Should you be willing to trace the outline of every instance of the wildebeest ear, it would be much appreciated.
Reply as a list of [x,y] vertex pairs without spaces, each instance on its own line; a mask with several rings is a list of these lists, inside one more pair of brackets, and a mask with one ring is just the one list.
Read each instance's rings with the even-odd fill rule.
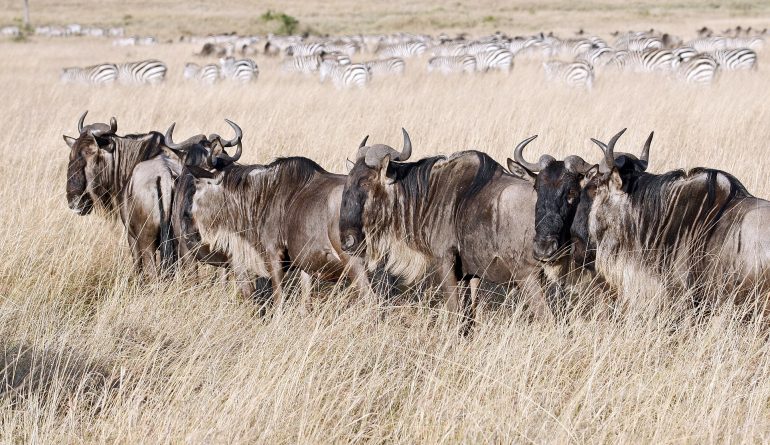
[[384,185],[391,185],[395,181],[387,176],[388,168],[390,164],[390,155],[385,155],[380,161],[379,166],[380,182]]
[[66,135],[63,135],[63,138],[68,147],[72,148],[74,145],[76,141],[76,138],[73,138]]
[[585,173],[585,181],[589,181],[596,177],[599,173],[599,165],[597,164],[593,166]]
[[509,158],[508,157],[507,162],[508,169],[511,173],[518,178],[526,180],[531,183],[534,184],[537,177],[537,174],[529,170],[514,160]]
[[192,165],[194,166],[186,166],[187,170],[191,173],[193,177],[200,179],[211,179],[215,177],[217,173],[213,173],[205,169]]

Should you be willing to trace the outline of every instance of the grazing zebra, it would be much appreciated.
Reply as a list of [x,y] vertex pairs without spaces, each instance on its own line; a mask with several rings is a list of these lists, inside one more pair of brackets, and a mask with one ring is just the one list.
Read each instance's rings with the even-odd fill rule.
[[99,84],[112,84],[118,79],[118,67],[114,64],[107,63],[103,64],[95,65],[84,68],[72,67],[63,69],[60,76],[60,80],[64,83]]
[[476,65],[476,69],[481,72],[487,72],[490,70],[498,70],[509,74],[513,66],[513,53],[506,49],[496,49],[491,51],[480,53],[475,55]]
[[371,76],[367,67],[362,64],[356,64],[340,65],[330,61],[325,61],[320,65],[319,73],[321,82],[324,82],[327,78],[331,79],[333,84],[338,88],[349,88],[353,86],[362,87],[366,86],[370,80]]
[[674,53],[670,50],[655,49],[642,52],[632,51],[622,53],[619,51],[613,61],[620,69],[631,69],[636,72],[670,71],[676,66]]
[[588,51],[583,54],[578,58],[588,63],[588,64],[592,66],[604,66],[608,64],[614,58],[615,52],[611,49],[607,47],[597,47]]
[[713,57],[707,54],[699,54],[683,64],[678,65],[678,73],[680,77],[688,83],[705,85],[713,83],[718,73],[719,65]]
[[298,43],[288,46],[285,51],[286,55],[291,56],[297,57],[302,56],[310,56],[314,55],[319,54],[325,51],[325,47],[324,43],[316,42],[312,42],[310,43]]
[[741,48],[739,49],[732,49],[718,50],[712,53],[711,54],[722,70],[757,70],[757,55],[755,51],[747,48]]
[[574,56],[578,57],[583,55],[595,47],[592,41],[588,39],[574,39],[572,40],[567,40],[563,41],[559,44],[558,49],[562,54],[566,54],[570,56]]
[[440,56],[434,57],[428,60],[428,72],[438,71],[445,75],[459,72],[472,73],[476,71],[476,58],[471,55],[465,55],[461,56]]
[[319,67],[323,60],[320,55],[314,55],[310,56],[295,56],[285,60],[281,64],[281,71],[288,73],[294,73],[309,74],[318,71]]
[[210,64],[202,66],[202,67],[194,63],[187,63],[184,68],[183,76],[185,80],[196,80],[205,84],[212,85],[220,79],[221,75],[219,66],[215,64]]
[[466,43],[456,42],[447,42],[435,46],[431,48],[431,52],[433,56],[457,56],[464,55],[468,54],[468,49]]
[[543,63],[546,79],[550,81],[560,81],[565,83],[571,87],[583,87],[587,89],[591,89],[593,85],[594,77],[593,67],[584,61],[567,62],[555,61],[548,61]]
[[380,58],[393,57],[409,58],[422,55],[427,49],[427,45],[422,42],[409,42],[405,43],[398,43],[389,45],[378,49],[376,53]]
[[239,59],[237,60],[232,57],[228,57],[220,60],[222,78],[237,81],[242,83],[246,83],[256,81],[259,74],[259,70],[255,62],[250,59]]
[[728,38],[720,36],[714,36],[712,37],[707,37],[695,39],[687,43],[686,47],[687,46],[691,47],[700,53],[711,52],[718,50],[727,48]]
[[363,63],[369,70],[373,76],[388,75],[403,75],[405,68],[405,62],[403,58],[391,58],[380,60],[374,60]]
[[161,61],[153,59],[117,64],[118,72],[118,80],[124,84],[148,84],[155,85],[164,81],[167,73],[167,66]]

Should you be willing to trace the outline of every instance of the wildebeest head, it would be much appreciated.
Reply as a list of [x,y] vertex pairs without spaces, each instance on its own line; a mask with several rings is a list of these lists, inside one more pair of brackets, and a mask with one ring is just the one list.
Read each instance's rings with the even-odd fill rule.
[[[589,235],[589,227],[591,215],[591,209],[596,199],[605,200],[610,192],[623,194],[636,177],[646,171],[649,161],[649,151],[654,132],[650,133],[638,158],[632,154],[619,152],[615,154],[614,149],[617,140],[625,132],[625,128],[610,140],[609,145],[595,139],[590,139],[603,151],[603,157],[600,164],[593,166],[586,174],[581,186],[580,198],[571,228],[572,250],[573,260],[576,264],[590,268],[595,260],[595,240]],[[612,219],[612,215],[606,214],[595,228],[600,231],[604,230],[607,222]]]
[[70,148],[69,160],[67,172],[66,195],[70,209],[80,215],[89,214],[93,209],[95,202],[99,202],[106,193],[94,180],[106,156],[110,156],[115,147],[114,142],[111,138],[117,132],[117,123],[115,117],[111,118],[110,124],[96,123],[84,125],[87,110],[80,118],[78,122],[79,137],[75,138],[63,135],[64,140]]
[[384,216],[381,211],[388,201],[387,187],[391,186],[393,182],[391,161],[405,162],[411,156],[412,146],[410,138],[406,130],[402,128],[403,138],[403,148],[400,152],[387,145],[379,144],[367,146],[368,135],[360,142],[356,159],[348,175],[342,197],[339,226],[343,249],[348,252],[354,253],[360,250],[365,240],[365,227],[373,228],[375,224],[384,224]]
[[[173,133],[175,126],[174,122],[167,130],[164,138],[166,146],[179,156],[183,160],[184,164],[189,167],[193,166],[211,169],[220,169],[235,162],[240,158],[242,151],[242,131],[240,127],[232,121],[224,119],[233,129],[235,133],[235,137],[231,140],[223,140],[219,135],[214,133],[207,136],[201,134],[193,136],[178,144],[173,141]],[[236,152],[232,157],[226,153],[225,148],[236,146]]]
[[580,190],[580,181],[591,166],[579,156],[572,155],[560,161],[549,155],[542,155],[537,163],[530,163],[523,158],[523,148],[538,136],[533,136],[518,144],[514,151],[514,160],[508,158],[508,168],[514,174],[528,180],[533,184],[537,194],[535,233],[533,244],[533,255],[537,260],[545,262],[557,261],[568,252],[570,235],[569,231],[577,206]]

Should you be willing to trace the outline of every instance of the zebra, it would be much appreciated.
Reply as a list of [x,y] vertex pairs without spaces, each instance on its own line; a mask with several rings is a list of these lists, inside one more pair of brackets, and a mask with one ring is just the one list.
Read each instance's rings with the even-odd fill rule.
[[403,58],[393,58],[369,61],[363,63],[369,70],[373,76],[388,75],[403,75],[405,68],[405,62]]
[[118,80],[124,84],[148,84],[155,85],[164,81],[167,71],[167,66],[161,61],[153,59],[117,64],[118,72]]
[[593,67],[584,61],[567,62],[555,61],[548,61],[543,63],[546,79],[550,81],[560,81],[565,83],[571,87],[583,87],[590,90],[592,88],[594,80],[594,74]]
[[673,62],[675,66],[682,62],[686,62],[697,55],[698,53],[694,48],[686,46],[682,46],[674,49],[672,51],[675,57]]
[[321,62],[329,60],[337,63],[341,65],[346,65],[351,63],[350,57],[343,53],[334,51],[336,52],[324,52],[320,53],[321,58]]
[[573,39],[569,40],[562,41],[558,47],[558,51],[564,54],[577,57],[581,56],[589,51],[595,47],[592,41],[588,39]]
[[296,57],[301,56],[310,56],[314,55],[319,54],[325,51],[325,44],[318,42],[313,42],[309,43],[298,43],[288,46],[285,50],[286,56],[292,56]]
[[331,79],[333,84],[338,88],[348,88],[353,86],[362,87],[366,86],[370,80],[371,75],[367,67],[362,64],[353,64],[343,65],[337,64],[332,61],[326,61],[321,64],[319,71],[320,79],[323,84],[327,77]]
[[376,52],[378,56],[382,58],[393,57],[409,58],[422,55],[427,49],[427,45],[422,42],[408,42],[406,43],[399,43],[393,44],[379,48]]
[[688,83],[699,84],[712,84],[718,73],[719,65],[713,57],[707,54],[699,54],[683,64],[678,65],[678,75]]
[[651,35],[647,32],[633,32],[620,36],[616,41],[614,46],[619,49],[622,49],[634,52],[639,52],[656,49],[661,49],[665,47],[663,40],[656,36]]
[[464,55],[462,56],[440,56],[434,57],[428,60],[428,72],[438,71],[445,75],[456,72],[474,73],[477,69],[477,64],[476,57],[469,55]]
[[452,42],[447,42],[435,46],[431,48],[431,52],[433,56],[457,56],[464,55],[468,54],[468,49],[466,43]]
[[633,51],[623,52],[618,52],[613,60],[616,66],[622,69],[629,68],[636,72],[670,71],[676,66],[674,53],[670,50],[656,49],[642,52]]
[[259,70],[255,62],[251,59],[236,59],[232,57],[229,57],[220,59],[221,73],[220,73],[223,79],[228,79],[237,81],[242,83],[246,83],[257,80],[259,74]]
[[281,70],[286,73],[293,73],[308,74],[317,72],[323,60],[320,55],[314,55],[312,56],[297,56],[284,60],[281,64]]
[[115,64],[105,63],[82,68],[76,67],[64,68],[61,73],[60,80],[64,83],[101,84],[113,84],[118,78],[118,68]]
[[502,46],[496,42],[473,42],[466,45],[466,54],[475,56],[483,53],[497,50],[502,48]]
[[513,66],[513,53],[506,49],[499,48],[491,51],[480,53],[475,56],[476,64],[476,69],[481,72],[487,72],[490,70],[498,70],[509,74]]
[[726,49],[728,45],[728,38],[720,36],[714,36],[712,37],[707,37],[695,39],[687,43],[686,47],[687,46],[691,47],[700,53],[711,52],[722,49]]
[[219,66],[215,64],[210,64],[202,66],[202,67],[194,63],[188,63],[184,66],[183,76],[185,80],[197,80],[205,84],[212,85],[220,79],[221,75]]
[[607,47],[596,47],[579,56],[579,60],[583,60],[592,66],[604,66],[608,64],[614,58],[615,52],[611,49]]
[[352,57],[358,52],[360,52],[360,46],[353,42],[336,42],[332,43],[325,43],[325,50],[329,52],[335,52],[344,54],[348,57]]
[[755,51],[747,48],[742,48],[738,49],[732,49],[718,50],[710,54],[720,66],[720,69],[729,71],[738,70],[757,70],[757,55]]
[[726,43],[726,48],[746,48],[751,49],[757,51],[763,49],[764,45],[764,38],[755,36],[753,37],[739,37],[728,39]]

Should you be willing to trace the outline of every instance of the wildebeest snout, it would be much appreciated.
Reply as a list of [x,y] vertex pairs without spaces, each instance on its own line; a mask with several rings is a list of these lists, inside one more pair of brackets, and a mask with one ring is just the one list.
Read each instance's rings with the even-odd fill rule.
[[533,256],[539,261],[547,261],[552,260],[554,256],[557,252],[559,247],[558,238],[554,236],[550,236],[542,238],[535,238],[533,244]]

